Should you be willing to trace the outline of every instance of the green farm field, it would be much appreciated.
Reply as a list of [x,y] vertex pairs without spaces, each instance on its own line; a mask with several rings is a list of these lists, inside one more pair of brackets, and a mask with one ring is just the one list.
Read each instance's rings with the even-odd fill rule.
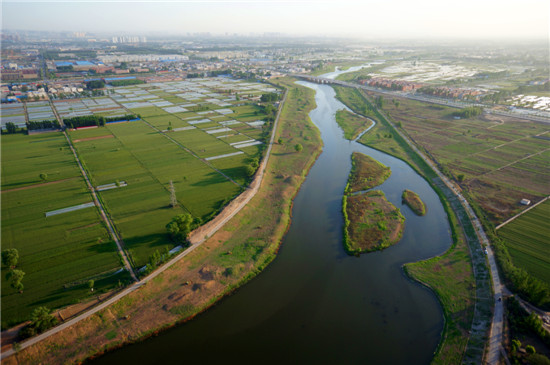
[[[123,239],[136,267],[145,265],[150,255],[157,250],[171,249],[174,245],[168,238],[165,227],[172,217],[185,211],[202,220],[207,219],[221,208],[223,204],[240,192],[241,188],[143,122],[137,122],[114,124],[106,127],[115,137],[74,143],[90,174],[94,185],[102,185],[124,180],[128,186],[99,193],[105,203]],[[169,207],[170,197],[168,186],[172,179],[180,207],[174,208]],[[80,135],[86,131],[77,131]]]
[[[2,329],[25,320],[33,309],[42,305],[55,308],[74,303],[91,295],[86,281],[94,279],[96,293],[113,288],[120,280],[125,281],[129,277],[124,273],[113,275],[121,266],[115,245],[110,239],[96,208],[92,207],[73,212],[46,217],[45,212],[90,202],[92,198],[79,171],[65,138],[61,133],[49,133],[31,136],[19,135],[2,135],[2,249],[17,248],[20,257],[17,268],[25,272],[23,293],[15,292],[6,279],[8,267],[2,267]],[[48,177],[45,183],[37,176],[41,173],[46,173]]]
[[550,243],[549,239],[550,235],[550,201],[547,201],[534,208],[498,230],[498,235],[503,239],[514,264],[516,266],[524,269],[532,275],[545,283],[550,283]]
[[420,146],[429,152],[442,166],[453,174],[494,224],[498,224],[522,210],[519,200],[526,198],[535,202],[550,194],[550,166],[548,162],[550,155],[550,125],[501,116],[485,115],[467,119],[454,119],[451,114],[458,109],[401,98],[397,107],[387,96],[383,108],[397,124]]

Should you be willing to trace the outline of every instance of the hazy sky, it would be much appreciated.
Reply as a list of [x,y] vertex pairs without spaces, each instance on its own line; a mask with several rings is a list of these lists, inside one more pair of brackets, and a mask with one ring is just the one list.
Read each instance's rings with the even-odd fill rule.
[[36,2],[4,0],[2,4],[2,29],[58,30],[79,31],[111,31],[141,34],[153,31],[174,33],[200,32],[223,33],[278,32],[290,35],[336,35],[361,37],[408,38],[452,38],[549,39],[550,0],[399,0],[279,1],[174,1],[170,2],[130,1],[78,1]]

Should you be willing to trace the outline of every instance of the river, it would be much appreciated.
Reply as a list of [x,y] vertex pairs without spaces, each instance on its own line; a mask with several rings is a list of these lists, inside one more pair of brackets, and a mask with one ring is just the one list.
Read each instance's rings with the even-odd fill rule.
[[[330,86],[299,82],[316,91],[317,108],[310,113],[311,119],[319,129],[324,143],[323,151],[309,173],[294,202],[291,225],[276,259],[256,278],[195,319],[139,343],[127,346],[94,360],[93,364],[118,364],[125,363],[148,364],[221,364],[225,363],[258,364],[428,364],[438,344],[443,326],[443,313],[435,295],[424,287],[410,280],[403,274],[402,265],[440,254],[451,245],[451,237],[446,215],[438,197],[425,180],[404,162],[381,152],[345,139],[335,120],[335,112],[346,107],[335,98],[335,92]],[[406,219],[403,237],[399,243],[385,250],[352,257],[345,254],[342,241],[343,219],[341,208],[342,196],[351,166],[350,155],[355,151],[362,152],[391,167],[392,176],[378,187],[394,205],[400,208]],[[427,206],[427,215],[419,217],[400,201],[403,189],[409,189],[418,193]],[[337,71],[322,76],[334,77],[343,71]]]

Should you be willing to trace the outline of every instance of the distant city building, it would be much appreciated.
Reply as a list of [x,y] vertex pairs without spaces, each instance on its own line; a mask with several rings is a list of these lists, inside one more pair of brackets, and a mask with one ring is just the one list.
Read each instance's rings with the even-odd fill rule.
[[158,62],[175,61],[185,61],[190,58],[187,56],[174,54],[170,55],[157,55],[153,54],[141,55],[112,55],[98,55],[98,59],[102,62],[108,64],[116,62],[150,62],[154,61]]
[[132,36],[115,36],[113,37],[112,38],[112,43],[146,43],[147,40],[146,37]]

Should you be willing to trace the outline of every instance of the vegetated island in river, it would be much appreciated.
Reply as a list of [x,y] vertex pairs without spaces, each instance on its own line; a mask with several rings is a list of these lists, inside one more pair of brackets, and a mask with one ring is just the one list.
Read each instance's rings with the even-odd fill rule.
[[352,157],[352,168],[348,180],[348,184],[346,188],[346,193],[352,193],[373,188],[383,183],[391,174],[391,169],[377,161],[369,156],[357,152],[353,152]]
[[[376,190],[353,194],[353,191],[365,190],[365,182],[371,187],[378,185],[385,181],[391,173],[390,169],[372,158],[355,152],[352,156],[353,168],[349,178],[348,187],[343,198],[343,212],[345,221],[344,232],[344,243],[346,251],[350,254],[357,255],[361,253],[384,249],[398,242],[402,236],[405,219],[398,208],[388,201],[382,191]],[[366,171],[376,172],[376,175],[367,176]],[[364,182],[353,187],[353,182]]]
[[412,191],[406,189],[406,190],[403,191],[402,198],[402,202],[404,203],[411,208],[411,209],[416,215],[423,216],[426,214],[426,208],[424,203],[420,198],[418,194]]
[[345,110],[337,110],[335,117],[336,121],[341,128],[344,132],[344,137],[349,140],[353,140],[358,137],[361,132],[372,125],[372,121],[361,116],[344,109]]

